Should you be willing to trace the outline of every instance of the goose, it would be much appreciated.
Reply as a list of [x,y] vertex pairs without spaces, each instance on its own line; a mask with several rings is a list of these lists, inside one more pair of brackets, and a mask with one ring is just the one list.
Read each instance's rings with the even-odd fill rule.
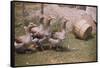
[[53,46],[54,47],[58,48],[61,42],[61,40],[59,39],[49,38],[48,41],[50,44],[50,50]]
[[[37,36],[39,39],[39,35],[41,39],[44,35],[45,36],[50,35],[51,32],[50,27],[51,20],[54,18],[50,16],[46,17],[47,16],[41,16],[40,19],[40,25],[36,27],[36,25],[34,28],[32,23],[29,24],[29,26],[30,30],[33,35],[33,36]],[[44,18],[48,19],[47,20],[47,21],[44,25],[44,20],[43,22]]]
[[[36,35],[37,34],[39,33],[39,35],[49,35],[50,33],[50,24],[52,19],[54,19],[53,15],[52,17],[50,16],[41,15],[40,18],[40,25],[36,27],[36,26],[32,28],[31,29],[32,25],[31,23],[31,26],[29,26],[31,30],[32,33]],[[46,19],[47,20],[45,24],[44,23],[44,19]]]
[[44,15],[41,15],[40,18],[40,25],[38,26],[32,23],[29,23],[28,27],[31,34],[32,39],[32,43],[33,41],[36,45],[37,43],[39,48],[40,47],[42,49],[43,49],[41,44],[40,44],[44,38],[43,37],[43,30],[44,26],[43,23],[44,19]]
[[14,46],[15,46],[16,51],[21,52],[23,52],[27,50],[31,50],[32,49],[28,49],[29,45],[33,43],[32,40],[31,33],[29,32],[29,28],[25,26],[24,25],[25,35],[21,36],[15,38]]
[[44,17],[43,15],[41,16],[40,17],[40,25],[35,27],[31,28],[31,32],[34,33],[32,34],[40,32],[42,34],[41,30],[42,31],[44,27],[43,25]]
[[68,20],[65,19],[62,25],[62,30],[60,32],[56,32],[52,34],[54,35],[50,38],[49,39],[48,41],[51,43],[50,48],[55,47],[57,47],[58,48],[64,40],[66,36],[66,24]]
[[35,27],[37,27],[37,25],[31,22],[30,22],[28,26],[30,33],[31,31],[31,29]]
[[[40,33],[39,31],[37,35],[41,37],[41,36],[43,37],[38,40],[38,45],[42,46],[42,45],[44,42],[45,41],[49,39],[47,38],[51,36],[51,29],[50,24],[52,19],[54,19],[54,17],[49,16],[45,18],[47,18],[47,19],[46,23],[42,26],[44,26],[42,31]],[[41,46],[42,50],[44,49],[42,48]],[[41,35],[41,33],[42,33],[42,34]]]
[[42,31],[40,32],[43,32],[43,38],[41,39],[39,39],[39,43],[38,44],[42,45],[43,42],[48,40],[49,37],[51,37],[51,26],[50,28],[51,20],[56,18],[49,16],[47,16],[46,19],[47,19],[46,23],[45,23]]
[[56,18],[52,16],[47,16],[47,18],[46,16],[47,20],[45,24],[44,25],[44,30],[43,31],[45,36],[49,36],[50,38],[51,34],[51,29],[50,25],[52,20]]
[[[33,35],[34,39],[32,41],[37,43],[39,46],[39,48],[40,46],[43,51],[43,44],[42,46],[43,42],[48,38],[46,37],[51,35],[50,26],[51,20],[54,18],[50,16],[47,16],[49,17],[43,16],[40,18],[40,22],[43,22],[40,24],[41,25],[35,28],[32,28],[31,31],[34,31]],[[46,18],[47,20],[45,24],[44,25],[43,19]]]
[[62,28],[60,32],[57,32],[53,33],[53,37],[59,39],[64,40],[66,35],[66,23],[69,21],[66,19],[64,19],[64,22],[62,24]]

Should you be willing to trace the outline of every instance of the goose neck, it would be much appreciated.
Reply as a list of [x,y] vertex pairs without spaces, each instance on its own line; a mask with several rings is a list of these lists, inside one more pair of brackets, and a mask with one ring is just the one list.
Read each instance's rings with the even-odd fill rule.
[[38,27],[43,28],[44,27],[43,24],[39,24],[41,25]]

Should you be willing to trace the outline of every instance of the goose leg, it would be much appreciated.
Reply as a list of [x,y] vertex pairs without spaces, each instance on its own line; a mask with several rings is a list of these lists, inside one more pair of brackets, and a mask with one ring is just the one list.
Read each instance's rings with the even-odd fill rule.
[[41,51],[45,50],[44,49],[42,43],[38,42],[37,43],[37,44]]
[[59,48],[58,44],[57,46],[56,44],[56,50],[60,49]]
[[52,49],[52,44],[50,44],[49,48]]

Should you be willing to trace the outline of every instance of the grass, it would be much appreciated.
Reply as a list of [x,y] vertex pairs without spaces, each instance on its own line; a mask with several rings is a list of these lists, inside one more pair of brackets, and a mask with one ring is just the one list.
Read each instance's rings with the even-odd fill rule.
[[49,64],[62,63],[66,63],[81,62],[96,61],[96,36],[95,36],[92,38],[86,41],[77,39],[72,35],[74,34],[70,34],[69,37],[69,41],[67,38],[65,41],[63,45],[63,46],[67,47],[69,44],[69,49],[71,50],[61,51],[49,50],[41,51],[43,52],[38,51],[34,53],[30,54],[17,54],[15,55],[16,65],[20,66],[21,65],[30,65],[45,64]]
[[[75,38],[73,34],[69,34],[67,38],[65,39],[63,44],[61,45],[65,48],[69,47],[69,50],[66,49],[65,51],[60,51],[50,50],[38,51],[31,54],[15,54],[15,60],[16,66],[25,65],[31,65],[44,64],[48,64],[63,63],[70,63],[81,62],[96,61],[96,34],[92,34],[92,38],[91,36],[88,40],[82,40]],[[21,9],[22,10],[21,8],[17,7],[16,8],[21,10],[16,10],[15,14],[16,13],[15,19],[16,17],[15,24],[15,36],[17,36],[24,35],[25,33],[23,27],[23,26],[29,24],[27,23],[31,21],[25,20],[27,21],[23,21],[22,13]],[[57,31],[61,30],[57,28],[60,27],[59,23],[57,24],[52,25],[53,28],[52,29],[54,32]],[[31,22],[37,22],[38,25],[38,21],[37,19],[38,18],[34,19],[35,20]],[[36,6],[34,7],[33,5],[31,8],[28,8],[32,10],[32,7],[35,9],[33,10],[38,10],[34,8],[38,6]],[[60,22],[60,20],[55,21],[58,22]]]

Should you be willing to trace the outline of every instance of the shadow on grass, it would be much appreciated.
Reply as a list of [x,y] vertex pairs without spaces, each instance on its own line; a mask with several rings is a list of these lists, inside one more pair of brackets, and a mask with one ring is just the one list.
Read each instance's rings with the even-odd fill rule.
[[87,37],[86,41],[93,39],[94,37],[95,36],[91,35]]
[[70,52],[77,51],[79,49],[73,48],[64,47],[60,47],[54,50],[57,52]]
[[[84,40],[85,41],[87,41],[93,39],[94,37],[95,36],[91,35],[89,36],[85,39]],[[80,37],[75,37],[77,39],[82,40],[84,39],[78,38]]]
[[34,50],[28,49],[24,51],[19,51],[18,53],[18,51],[15,53],[20,54],[30,54],[39,52],[48,51],[52,50],[56,52],[71,52],[79,50],[75,48],[70,48],[61,46],[55,47],[50,48],[49,46],[43,46],[43,50],[39,47],[38,47]]
[[[41,51],[49,50],[52,50],[58,52],[68,52],[77,51],[79,49],[74,48],[70,48],[61,46],[55,47],[50,48],[49,46],[44,46],[43,48],[45,49]],[[42,50],[38,50],[40,51]]]
[[17,54],[29,54],[36,53],[38,51],[36,50],[27,50],[25,51],[16,51]]

